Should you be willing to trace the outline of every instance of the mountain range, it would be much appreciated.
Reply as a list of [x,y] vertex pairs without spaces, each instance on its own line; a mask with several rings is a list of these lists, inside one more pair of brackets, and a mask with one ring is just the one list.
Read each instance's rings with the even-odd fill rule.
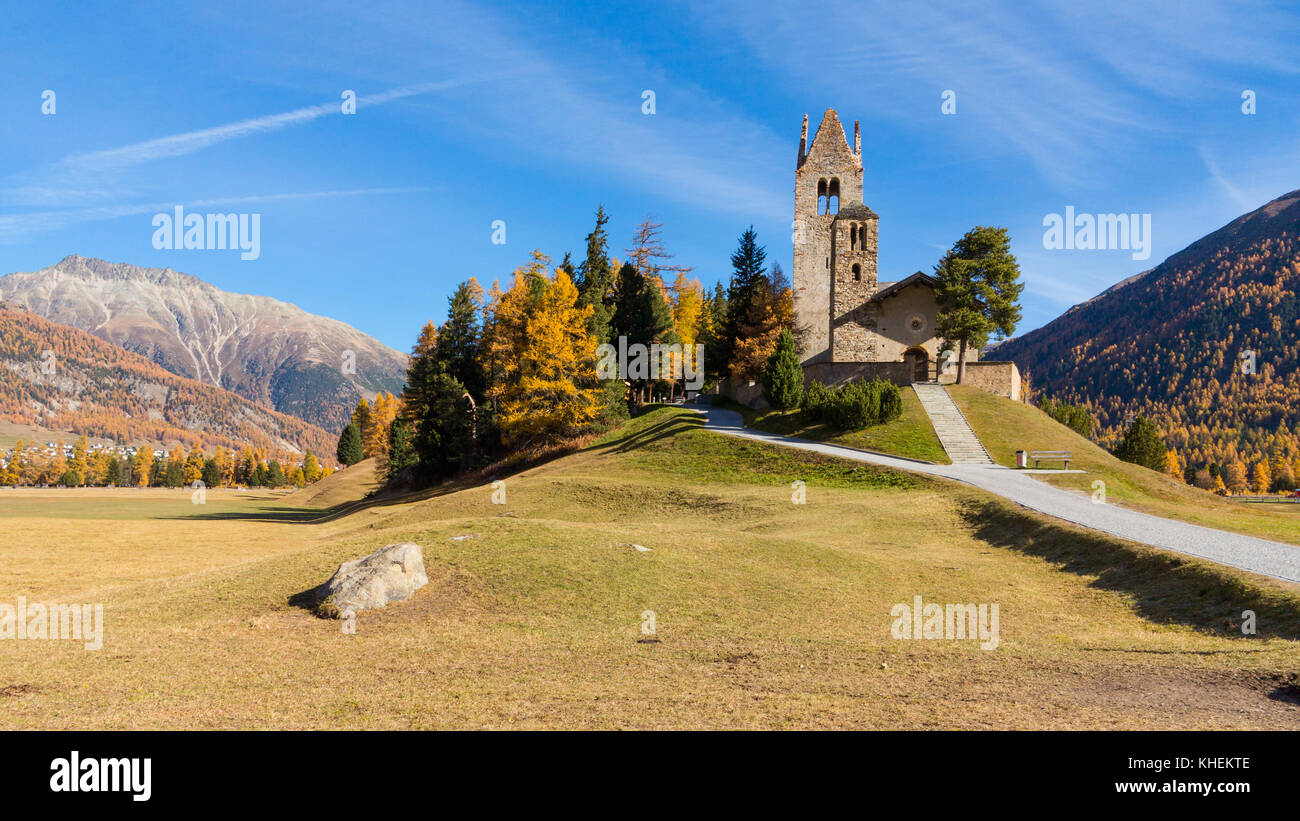
[[372,398],[378,391],[401,391],[408,357],[342,322],[308,313],[297,306],[268,297],[226,292],[196,277],[167,268],[146,268],[73,255],[36,272],[19,272],[0,277],[0,299],[57,323],[77,328],[154,362],[175,375],[227,389],[247,399],[337,433],[361,397]]
[[1164,430],[1168,445],[1194,466],[1220,465],[1235,461],[1271,461],[1280,464],[1300,451],[1300,195],[1296,189],[1221,227],[1149,270],[1121,282],[1042,327],[994,347],[989,358],[1015,360],[1035,391],[1090,407],[1098,415],[1102,443],[1115,444],[1129,415],[1146,414]]
[[138,443],[199,445],[209,450],[219,446],[234,450],[247,444],[267,451],[268,455],[295,455],[310,449],[332,461],[337,436],[317,426],[262,406],[229,391],[170,373],[155,363],[80,330],[48,321],[29,311],[0,305],[0,419],[51,431],[63,431],[105,438],[124,445]]

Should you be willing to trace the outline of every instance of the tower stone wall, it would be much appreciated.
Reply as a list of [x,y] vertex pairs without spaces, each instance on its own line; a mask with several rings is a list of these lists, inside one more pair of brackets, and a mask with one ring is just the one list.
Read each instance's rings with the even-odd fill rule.
[[843,207],[832,225],[831,240],[832,251],[831,258],[831,362],[873,361],[879,358],[878,332],[879,306],[870,300],[877,290],[878,218],[868,209],[859,203]]
[[[801,334],[801,354],[804,362],[831,361],[832,330],[833,230],[838,206],[862,202],[863,173],[860,152],[850,147],[836,112],[828,108],[823,117],[811,146],[807,148],[807,120],[805,116],[795,175],[794,266],[792,281],[796,310],[795,323]],[[855,122],[855,145],[861,139]]]

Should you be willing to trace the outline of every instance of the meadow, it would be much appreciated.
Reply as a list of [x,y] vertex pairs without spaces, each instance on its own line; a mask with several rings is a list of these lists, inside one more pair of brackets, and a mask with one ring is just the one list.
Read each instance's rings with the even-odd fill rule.
[[[0,599],[104,604],[104,648],[91,652],[72,641],[0,640],[0,726],[7,729],[324,728],[1300,728],[1300,588],[1102,537],[1020,510],[966,487],[708,433],[689,409],[653,410],[579,452],[515,473],[403,495],[360,498],[373,484],[373,464],[342,470],[308,495],[212,490],[198,506],[184,490],[0,490]],[[297,603],[344,561],[407,539],[423,545],[430,584],[406,602],[359,614],[353,636]],[[993,651],[968,641],[893,639],[891,609],[920,595],[928,602],[1000,605],[999,644]],[[1238,620],[1247,608],[1257,613],[1258,635],[1242,635]],[[493,504],[493,479],[505,481],[505,504]],[[804,504],[795,504],[794,480],[806,482]]]

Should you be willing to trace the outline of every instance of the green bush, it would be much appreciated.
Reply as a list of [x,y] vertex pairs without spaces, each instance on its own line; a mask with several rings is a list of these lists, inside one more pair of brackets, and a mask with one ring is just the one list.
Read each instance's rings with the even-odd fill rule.
[[882,382],[880,397],[880,411],[879,422],[883,423],[900,418],[902,414],[902,402],[900,389],[891,383]]
[[884,380],[874,379],[870,381],[851,382],[831,391],[818,383],[812,383],[805,391],[804,412],[820,421],[842,430],[855,430],[897,419],[902,413],[902,399],[898,387]]
[[1091,438],[1095,425],[1095,419],[1086,408],[1062,402],[1056,402],[1043,396],[1037,404],[1038,408],[1060,423],[1065,425],[1084,437]]
[[819,420],[823,420],[834,397],[834,393],[820,382],[812,381],[805,388],[803,394],[801,408],[803,412]]

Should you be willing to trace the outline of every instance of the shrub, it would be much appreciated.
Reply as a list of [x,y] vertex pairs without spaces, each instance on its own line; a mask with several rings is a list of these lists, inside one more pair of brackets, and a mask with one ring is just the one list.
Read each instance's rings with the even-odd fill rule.
[[805,390],[802,408],[804,413],[817,420],[843,430],[859,429],[900,418],[902,411],[901,392],[895,384],[879,379],[868,381],[851,382],[832,390],[817,382],[810,383]]
[[1095,419],[1085,407],[1073,405],[1063,402],[1056,402],[1045,397],[1037,403],[1038,408],[1060,423],[1065,425],[1086,438],[1091,438],[1095,425]]
[[880,411],[878,423],[883,423],[900,418],[902,414],[902,402],[900,389],[894,384],[882,381],[880,389]]
[[818,420],[824,421],[830,405],[834,398],[834,393],[819,381],[813,381],[804,388],[801,406],[803,412]]

